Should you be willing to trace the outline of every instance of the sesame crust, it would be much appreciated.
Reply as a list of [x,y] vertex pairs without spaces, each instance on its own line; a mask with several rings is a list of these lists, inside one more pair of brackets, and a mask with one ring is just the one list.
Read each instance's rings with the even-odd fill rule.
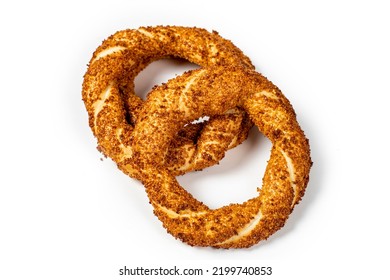
[[[132,177],[138,178],[138,171],[130,167],[129,163],[132,159],[132,148],[130,144],[130,140],[134,126],[138,120],[138,115],[143,106],[144,101],[134,93],[134,79],[147,65],[159,59],[170,57],[176,57],[185,59],[202,67],[217,65],[237,64],[252,69],[254,68],[249,58],[230,41],[223,38],[215,31],[211,32],[201,28],[170,26],[156,26],[154,27],[142,27],[138,29],[130,29],[117,32],[108,38],[97,48],[92,57],[85,75],[82,90],[82,95],[89,117],[89,124],[98,142],[98,148],[104,155],[113,159],[121,170]],[[232,112],[213,117],[208,122],[201,124],[192,124],[191,120],[182,126],[175,137],[171,140],[170,147],[165,153],[164,163],[173,174],[180,175],[188,171],[199,170],[218,163],[225,156],[225,151],[238,145],[246,139],[252,124],[245,112],[236,107]]]
[[[170,234],[191,246],[211,246],[217,248],[244,248],[252,246],[265,239],[284,226],[286,220],[303,196],[308,183],[311,164],[309,143],[297,121],[295,113],[290,103],[277,87],[260,74],[255,71],[249,59],[229,41],[222,38],[215,32],[210,33],[204,29],[166,26],[157,26],[117,32],[102,43],[94,53],[84,77],[82,95],[89,117],[89,124],[98,141],[98,149],[116,162],[120,170],[142,181],[155,214]],[[211,209],[180,186],[175,177],[188,171],[202,169],[216,163],[223,158],[225,151],[241,143],[246,137],[253,122],[273,145],[261,188],[257,188],[260,195],[240,204],[232,204],[216,209]],[[199,65],[204,68],[187,72],[152,90],[145,102],[134,94],[134,77],[151,62],[166,57],[181,57]],[[210,121],[200,124],[190,123],[202,116],[210,116]]]
[[[155,88],[149,95],[141,111],[132,136],[131,144],[133,148],[133,168],[138,169],[155,214],[170,234],[188,244],[194,246],[210,246],[218,248],[242,248],[249,247],[265,239],[284,226],[285,222],[297,203],[301,200],[308,182],[311,164],[309,143],[298,123],[293,108],[290,103],[277,87],[260,74],[254,71],[240,66],[228,67],[217,66],[188,72],[181,76],[171,80],[166,84]],[[233,204],[216,209],[210,209],[180,186],[175,177],[163,164],[165,154],[171,140],[184,123],[203,115],[220,115],[232,108],[243,108],[254,123],[264,135],[270,139],[273,145],[261,188],[258,196],[240,204]]]

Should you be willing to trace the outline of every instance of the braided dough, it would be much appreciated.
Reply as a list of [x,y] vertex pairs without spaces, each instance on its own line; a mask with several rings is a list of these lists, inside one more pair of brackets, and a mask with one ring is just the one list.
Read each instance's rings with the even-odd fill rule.
[[[215,67],[190,71],[153,90],[142,108],[139,118],[132,135],[133,159],[128,163],[130,168],[137,169],[144,184],[155,214],[160,219],[167,231],[175,237],[193,246],[211,246],[219,248],[239,248],[251,246],[268,237],[282,227],[297,203],[301,200],[308,182],[311,164],[309,144],[296,119],[296,115],[290,103],[277,87],[260,74],[247,68],[236,66],[232,67]],[[258,128],[273,144],[271,154],[263,180],[262,189],[258,188],[259,195],[241,204],[233,204],[216,209],[210,209],[180,186],[174,175],[164,164],[164,156],[169,148],[169,144],[183,125],[194,119],[206,115],[210,116],[221,115],[236,107],[244,109]]]
[[[143,100],[134,93],[134,80],[137,74],[153,61],[167,57],[179,57],[204,67],[215,65],[239,65],[250,69],[254,68],[249,59],[235,46],[229,41],[224,39],[215,32],[211,33],[203,29],[171,26],[158,26],[156,27],[143,27],[136,30],[128,30],[120,31],[111,36],[102,43],[94,53],[85,76],[82,91],[83,99],[88,112],[90,126],[98,141],[99,150],[115,161],[120,169],[130,176],[138,178],[136,170],[129,168],[127,163],[132,160],[132,149],[129,141],[134,127],[138,120],[138,114],[143,106]],[[191,124],[196,119],[188,120],[171,140],[170,147],[164,154],[164,163],[173,174],[178,175],[193,170],[199,170],[219,162],[224,156],[226,150],[234,147],[246,139],[250,128],[252,124],[244,111],[237,108],[232,108],[231,112],[212,117],[207,123],[199,124]]]

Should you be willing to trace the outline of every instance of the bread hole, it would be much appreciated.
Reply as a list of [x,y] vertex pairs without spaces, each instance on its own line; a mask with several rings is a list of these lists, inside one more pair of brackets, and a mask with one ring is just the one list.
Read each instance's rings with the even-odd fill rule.
[[262,187],[262,181],[272,146],[270,140],[261,134],[255,126],[250,132],[247,140],[237,147],[226,152],[225,158],[217,165],[205,169],[200,172],[190,172],[176,178],[184,189],[190,192],[195,198],[203,202],[212,209],[218,208],[233,203],[242,203],[251,198],[258,196],[257,189]]
[[145,100],[147,95],[155,85],[160,85],[175,77],[184,73],[185,71],[192,70],[199,68],[199,66],[195,64],[191,63],[186,60],[178,58],[166,58],[151,63],[142,71],[138,75],[135,79],[135,91],[138,96]]

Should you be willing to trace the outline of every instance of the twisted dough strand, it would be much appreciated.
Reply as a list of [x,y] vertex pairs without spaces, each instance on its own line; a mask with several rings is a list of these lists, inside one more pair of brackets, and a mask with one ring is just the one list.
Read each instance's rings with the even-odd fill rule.
[[[150,94],[140,113],[140,118],[134,130],[132,139],[133,159],[130,165],[139,171],[155,213],[169,233],[190,245],[199,246],[211,246],[219,248],[239,248],[251,246],[268,237],[282,227],[297,203],[301,200],[308,182],[311,164],[309,143],[299,125],[294,111],[291,105],[278,88],[261,75],[254,71],[239,67],[215,67],[190,71],[160,87],[155,88]],[[262,133],[271,140],[273,147],[263,180],[262,188],[258,189],[259,195],[241,204],[233,204],[216,209],[210,209],[180,186],[175,177],[164,165],[164,152],[168,149],[170,141],[185,123],[202,115],[220,115],[232,108],[242,107]]]
[[[89,124],[98,141],[98,148],[107,156],[113,159],[124,173],[137,178],[138,171],[130,168],[128,164],[132,158],[132,150],[129,140],[132,134],[134,124],[138,121],[138,112],[142,109],[143,100],[134,93],[134,77],[153,61],[167,57],[180,57],[201,66],[235,64],[252,69],[254,68],[249,59],[235,46],[228,40],[224,39],[215,32],[211,33],[203,29],[171,26],[158,26],[156,27],[142,27],[138,29],[120,31],[111,36],[102,43],[94,53],[84,78],[82,93],[89,117]],[[245,140],[252,124],[243,110],[235,109],[229,113],[211,118],[206,124],[197,124],[186,123],[173,139],[170,144],[171,148],[165,153],[165,163],[174,175],[179,175],[188,171],[202,169],[216,163],[222,159],[227,149],[232,148]]]

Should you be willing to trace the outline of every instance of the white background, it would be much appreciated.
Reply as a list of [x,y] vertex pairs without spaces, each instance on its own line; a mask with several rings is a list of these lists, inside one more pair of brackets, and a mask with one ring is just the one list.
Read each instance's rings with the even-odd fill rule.
[[[0,279],[127,279],[118,275],[118,268],[142,266],[149,267],[168,266],[176,264],[205,266],[222,265],[273,265],[274,275],[268,279],[324,279],[346,277],[388,279],[389,239],[389,123],[390,68],[389,9],[384,1],[215,1],[109,1],[10,1],[0,4],[1,101],[0,116],[1,131],[0,222]],[[96,149],[96,142],[88,126],[87,115],[81,97],[81,85],[87,64],[95,48],[107,37],[118,30],[148,25],[173,25],[196,26],[218,31],[224,37],[231,40],[251,58],[257,69],[282,89],[295,108],[300,123],[310,140],[314,165],[306,195],[297,207],[284,228],[257,246],[244,250],[221,250],[189,247],[167,234],[153,213],[141,184],[121,173],[109,159],[99,160],[102,156]],[[255,195],[260,182],[270,149],[270,142],[253,129],[248,141],[228,154],[220,165],[179,179],[188,190],[212,207],[243,201]],[[154,63],[137,78],[137,90],[143,96],[152,86],[194,66],[176,62]]]

